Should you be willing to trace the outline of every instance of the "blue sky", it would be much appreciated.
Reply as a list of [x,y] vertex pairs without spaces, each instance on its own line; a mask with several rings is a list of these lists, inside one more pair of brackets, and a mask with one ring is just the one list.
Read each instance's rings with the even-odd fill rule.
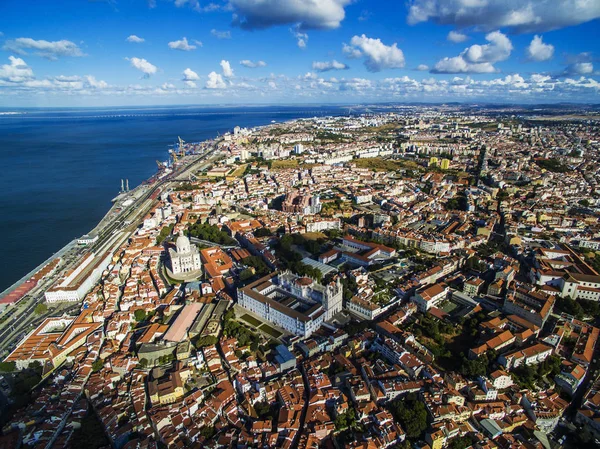
[[87,106],[110,105],[182,104],[315,103],[489,101],[518,103],[553,102],[600,102],[600,63],[598,57],[600,30],[600,2],[596,0],[178,0],[39,1],[3,0],[0,5],[0,106]]

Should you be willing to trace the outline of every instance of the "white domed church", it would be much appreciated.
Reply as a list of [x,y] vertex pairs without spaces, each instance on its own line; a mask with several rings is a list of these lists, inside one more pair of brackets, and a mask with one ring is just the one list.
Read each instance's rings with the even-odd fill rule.
[[171,264],[171,270],[174,275],[190,273],[201,270],[201,262],[199,250],[196,246],[191,244],[189,239],[181,231],[176,241],[176,250],[169,249],[169,256]]

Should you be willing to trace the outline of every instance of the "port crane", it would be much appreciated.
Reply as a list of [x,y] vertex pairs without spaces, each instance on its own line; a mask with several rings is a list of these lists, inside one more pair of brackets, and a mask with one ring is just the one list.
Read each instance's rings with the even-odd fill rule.
[[185,142],[182,138],[178,136],[178,140],[179,144],[178,148],[179,150],[179,155],[180,157],[184,157],[185,155],[185,150],[184,146]]

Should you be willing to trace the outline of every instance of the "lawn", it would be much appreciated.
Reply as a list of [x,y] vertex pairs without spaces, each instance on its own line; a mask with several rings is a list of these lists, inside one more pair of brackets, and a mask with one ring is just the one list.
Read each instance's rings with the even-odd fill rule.
[[453,312],[458,306],[454,302],[450,301],[444,301],[440,306],[439,308],[443,311],[449,314]]
[[282,334],[282,332],[278,331],[270,326],[266,325],[268,324],[263,324],[259,329],[264,332],[270,335],[275,338],[279,338]]
[[275,160],[271,161],[271,169],[275,170],[278,169],[285,169],[294,168],[298,167],[298,160],[296,159],[288,159],[286,160]]
[[327,237],[324,233],[320,232],[307,232],[301,235],[307,240],[317,240],[321,238],[326,239],[327,239]]
[[247,314],[243,314],[245,315],[241,316],[241,319],[254,326],[257,327],[261,325],[261,322],[253,317]]
[[395,171],[401,169],[419,169],[421,168],[418,164],[413,161],[401,160],[396,160],[384,159],[378,157],[374,158],[355,159],[351,161],[359,168],[365,168],[372,169],[376,171],[383,171],[388,172]]
[[248,164],[244,164],[240,166],[233,172],[228,176],[241,177],[245,172],[246,168]]

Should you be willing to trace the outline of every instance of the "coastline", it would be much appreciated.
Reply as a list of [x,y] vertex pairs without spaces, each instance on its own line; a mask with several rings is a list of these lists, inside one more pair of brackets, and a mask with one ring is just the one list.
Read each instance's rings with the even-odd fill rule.
[[[100,223],[111,206],[110,200],[117,196],[120,179],[128,178],[132,187],[141,184],[156,174],[156,160],[166,160],[168,146],[176,141],[177,134],[189,142],[203,142],[233,129],[236,125],[249,128],[269,126],[272,120],[282,123],[296,119],[343,115],[345,110],[337,106],[301,107],[205,107],[197,108],[193,106],[169,107],[136,108],[135,117],[94,119],[98,114],[88,109],[68,110],[64,108],[49,110],[45,108],[28,111],[27,120],[12,116],[0,120],[0,133],[7,137],[2,141],[11,151],[4,152],[0,160],[5,167],[15,167],[7,171],[0,185],[5,194],[3,205],[10,214],[1,227],[3,232],[12,237],[5,250],[13,259],[0,281],[0,290],[4,293],[16,288],[26,275],[71,241],[89,232]],[[102,116],[112,116],[110,108],[102,108]],[[80,117],[73,120],[75,127],[67,119],[74,116]]]
[[[47,264],[58,257],[60,257],[77,247],[77,238],[74,238],[20,278],[0,293],[0,300],[18,288],[22,285]],[[100,226],[104,223],[117,206],[117,202],[113,202],[110,207],[92,229],[86,233],[96,233],[101,230]],[[157,170],[150,176],[142,181],[130,191],[128,196],[132,194],[139,193],[139,189],[144,186],[151,187],[158,183],[151,184],[147,183],[159,174],[161,170]],[[259,125],[252,126],[252,128],[259,129],[264,129],[278,124],[287,123],[302,119],[302,117],[297,117],[278,122],[273,121]],[[200,159],[208,153],[193,155],[197,158],[184,167],[181,168],[183,173]],[[217,142],[218,136],[213,137],[194,143],[204,145],[210,142]],[[330,110],[327,115],[332,115]],[[13,305],[18,303],[8,304]]]

